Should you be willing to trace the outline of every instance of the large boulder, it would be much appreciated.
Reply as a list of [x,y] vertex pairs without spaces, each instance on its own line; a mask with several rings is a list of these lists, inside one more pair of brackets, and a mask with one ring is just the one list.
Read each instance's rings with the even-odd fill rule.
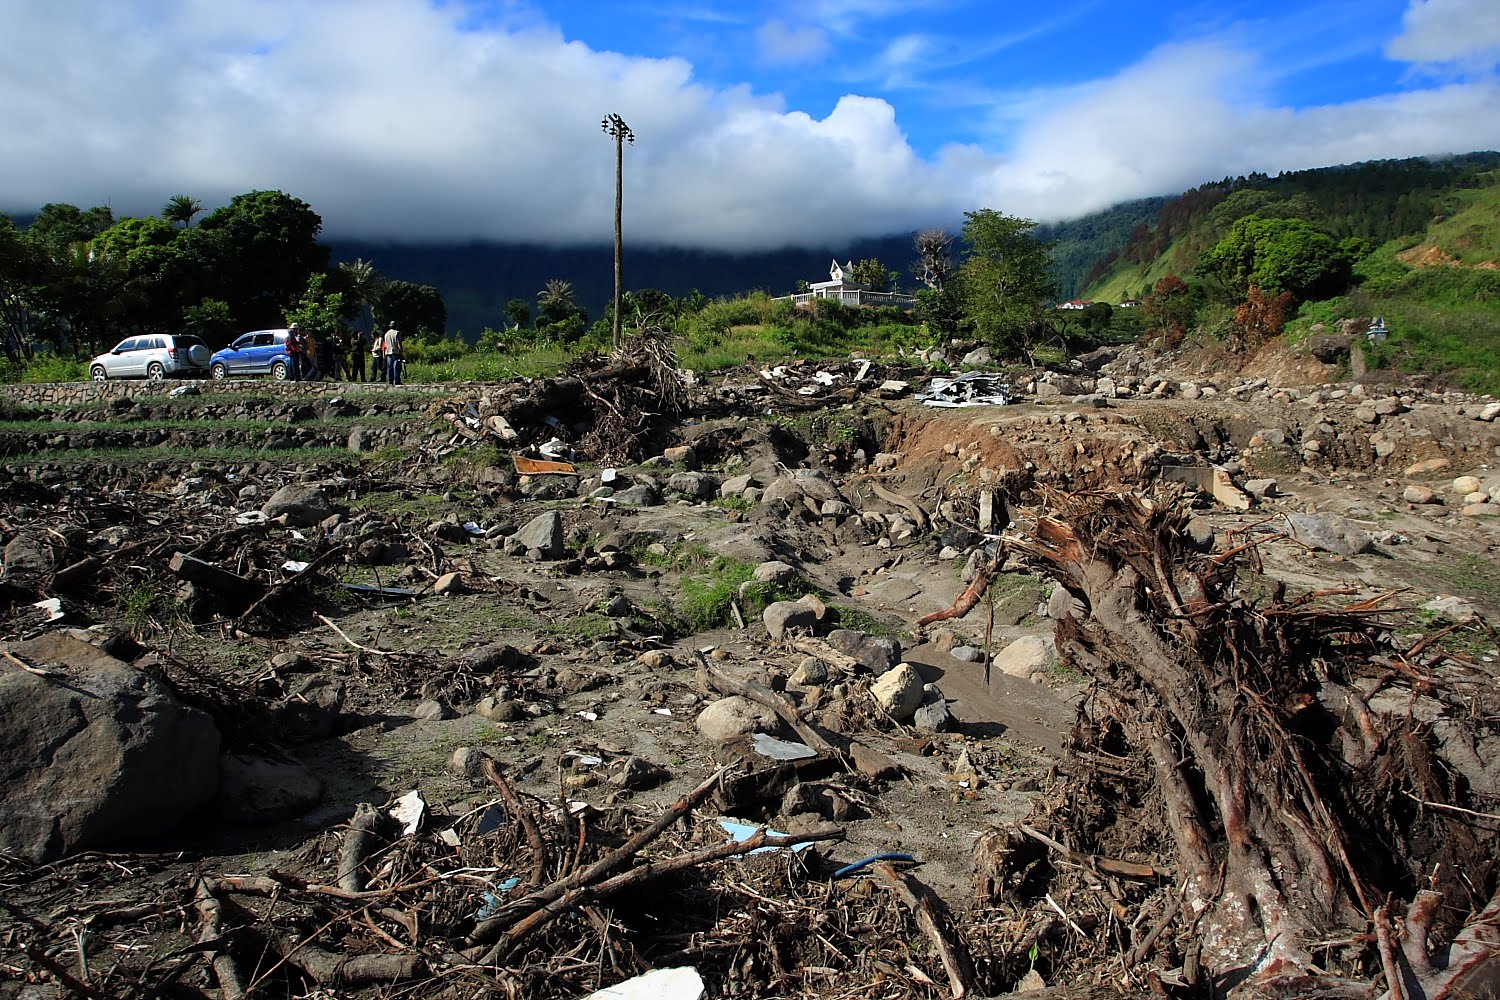
[[562,522],[560,513],[554,510],[539,514],[518,531],[514,537],[519,545],[548,559],[560,558],[564,553],[564,539]]
[[309,527],[319,524],[337,511],[318,487],[300,484],[289,484],[281,488],[262,506],[261,511],[267,518],[274,519],[284,516],[286,525],[294,527]]
[[758,732],[775,734],[781,730],[782,722],[772,710],[738,695],[724,698],[709,704],[697,717],[695,724],[700,734],[712,740],[727,741]]
[[911,718],[924,701],[924,683],[915,668],[910,663],[901,663],[878,678],[870,688],[871,693],[882,709],[899,723]]
[[847,629],[836,629],[828,634],[826,641],[838,651],[853,658],[876,674],[884,674],[901,661],[902,651],[900,643],[893,638],[873,636],[862,631]]
[[1030,678],[1034,673],[1043,672],[1051,668],[1057,659],[1057,651],[1053,640],[1047,636],[1024,636],[1009,643],[995,658],[991,666],[1000,673],[1024,679]]
[[1369,534],[1348,519],[1333,513],[1293,513],[1286,518],[1292,538],[1310,547],[1327,551],[1344,556],[1352,556],[1371,551],[1373,547],[1373,540]]
[[169,832],[213,800],[218,784],[220,734],[208,714],[181,704],[163,683],[77,638],[50,635],[7,647],[13,656],[46,672],[46,676],[13,668],[0,672],[0,848],[42,862],[77,852]]

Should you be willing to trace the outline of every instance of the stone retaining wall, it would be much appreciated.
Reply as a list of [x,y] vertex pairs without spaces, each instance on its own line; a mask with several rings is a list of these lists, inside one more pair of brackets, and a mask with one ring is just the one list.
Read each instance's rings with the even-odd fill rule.
[[186,381],[113,380],[105,382],[82,382],[26,384],[0,384],[0,397],[23,405],[53,407],[79,405],[95,401],[121,398],[144,399],[164,397],[185,385],[194,385],[205,397],[219,394],[272,393],[292,398],[322,395],[348,395],[352,393],[413,392],[441,395],[463,395],[473,387],[462,383],[391,385],[380,383],[321,382],[300,383],[271,380],[230,379],[221,381],[206,379]]

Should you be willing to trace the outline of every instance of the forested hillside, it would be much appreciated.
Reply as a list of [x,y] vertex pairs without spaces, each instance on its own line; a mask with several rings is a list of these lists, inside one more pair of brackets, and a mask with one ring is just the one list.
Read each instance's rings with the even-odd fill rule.
[[1082,297],[1108,302],[1144,298],[1148,330],[1172,343],[1194,333],[1246,350],[1285,329],[1295,338],[1317,329],[1334,330],[1342,320],[1364,322],[1383,317],[1391,331],[1388,339],[1370,344],[1371,364],[1491,391],[1500,390],[1500,152],[1480,152],[1439,159],[1391,160],[1268,176],[1252,175],[1203,185],[1163,204],[1153,224],[1140,223],[1121,246],[1100,258],[1086,279]]
[[1493,183],[1484,175],[1500,167],[1500,152],[1477,152],[1439,159],[1416,158],[1373,162],[1283,173],[1273,177],[1258,173],[1204,184],[1162,204],[1153,222],[1140,221],[1124,241],[1096,258],[1080,285],[1084,297],[1108,301],[1137,296],[1166,274],[1191,274],[1199,254],[1222,239],[1238,219],[1254,214],[1269,218],[1302,218],[1337,239],[1359,236],[1377,245],[1402,237],[1423,234],[1432,221],[1457,205],[1458,193]]

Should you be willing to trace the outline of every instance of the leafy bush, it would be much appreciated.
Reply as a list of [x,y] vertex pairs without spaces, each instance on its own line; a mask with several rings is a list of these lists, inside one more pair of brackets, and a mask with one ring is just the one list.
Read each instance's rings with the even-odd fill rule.
[[0,361],[0,382],[37,384],[42,383],[88,381],[86,363],[81,360],[54,354],[38,354],[29,362],[13,363]]

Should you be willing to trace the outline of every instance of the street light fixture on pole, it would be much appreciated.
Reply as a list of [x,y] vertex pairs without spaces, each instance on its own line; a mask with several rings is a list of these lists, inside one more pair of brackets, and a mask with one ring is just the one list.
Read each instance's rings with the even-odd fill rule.
[[616,146],[616,174],[614,228],[614,286],[612,340],[614,349],[619,350],[622,345],[622,242],[623,144],[627,141],[634,144],[635,134],[618,114],[610,114],[601,121],[602,130],[614,138]]

